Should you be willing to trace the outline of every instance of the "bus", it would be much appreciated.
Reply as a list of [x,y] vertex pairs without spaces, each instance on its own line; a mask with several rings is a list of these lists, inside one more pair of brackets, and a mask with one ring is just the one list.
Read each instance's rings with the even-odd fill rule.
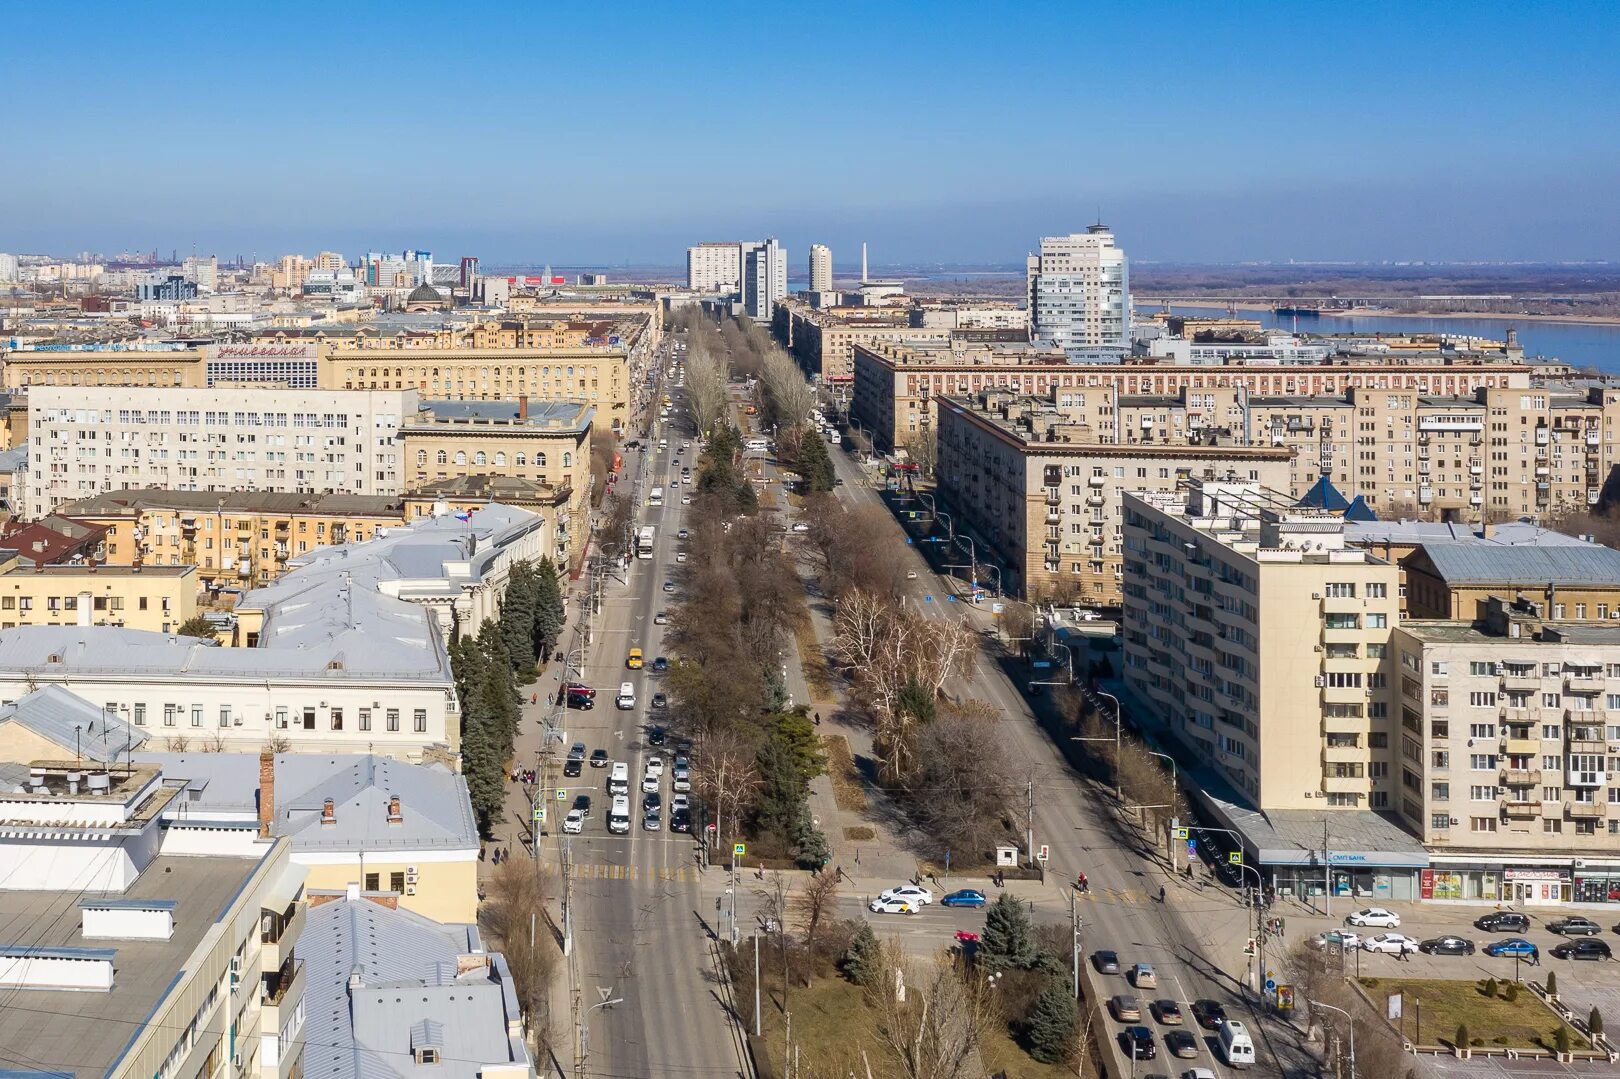
[[648,506],[653,507],[662,507],[663,503],[663,488],[660,486],[651,488],[648,498]]
[[651,526],[645,526],[640,529],[637,537],[636,554],[639,559],[652,559],[653,551],[655,535],[655,528]]

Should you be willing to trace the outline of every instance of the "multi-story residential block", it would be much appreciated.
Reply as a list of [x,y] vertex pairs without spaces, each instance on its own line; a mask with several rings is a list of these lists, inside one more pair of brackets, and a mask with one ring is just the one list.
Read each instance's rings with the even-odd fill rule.
[[112,626],[170,634],[197,613],[198,582],[195,567],[188,565],[162,566],[97,565],[93,563],[20,566],[15,552],[0,548],[0,630],[26,626]]
[[[1484,601],[1481,618],[1404,622],[1394,635],[1399,695],[1394,809],[1430,850],[1431,868],[1424,878],[1422,897],[1530,904],[1620,903],[1620,626],[1563,621],[1537,587],[1529,597],[1514,597],[1512,584]],[[1532,581],[1541,548],[1478,548],[1521,563],[1521,580]],[[1620,553],[1598,547],[1586,557],[1609,559],[1609,582],[1615,582]]]
[[918,301],[908,311],[911,325],[915,328],[962,330],[1001,330],[1015,332],[1027,338],[1028,324],[1028,310],[1017,304],[1006,302],[979,301],[968,303]]
[[[967,394],[993,389],[1041,395],[1063,390],[1097,392],[1131,400],[1140,411],[1182,414],[1191,426],[1230,427],[1232,438],[1256,441],[1266,431],[1274,445],[1298,445],[1310,457],[1328,457],[1337,472],[1342,461],[1345,485],[1351,482],[1354,447],[1341,421],[1353,420],[1347,412],[1313,413],[1310,408],[1345,409],[1352,389],[1405,390],[1410,397],[1472,395],[1482,388],[1529,391],[1531,369],[1524,364],[1486,361],[1453,364],[1440,357],[1359,357],[1320,365],[1203,367],[1199,366],[1065,363],[1056,348],[967,341],[956,337],[941,341],[917,340],[917,331],[849,343],[854,385],[852,412],[880,449],[893,449],[934,425],[932,399],[939,394]],[[1240,391],[1245,410],[1254,397],[1282,398],[1253,418],[1231,416],[1228,390]],[[794,319],[794,352],[799,355],[800,320]],[[1156,423],[1168,438],[1174,438],[1174,423]],[[1328,415],[1337,422],[1325,426],[1305,420]],[[1124,439],[1127,426],[1116,421],[1114,428]],[[1301,491],[1317,478],[1313,469]]]
[[159,766],[168,782],[183,785],[187,795],[164,811],[165,826],[178,837],[226,827],[256,827],[261,835],[291,838],[291,861],[305,871],[307,889],[344,891],[351,883],[370,893],[390,893],[399,907],[442,922],[474,922],[477,918],[480,838],[464,777],[440,763],[411,764],[381,756],[362,754],[266,753],[136,753],[135,761]]
[[434,517],[474,514],[495,505],[528,511],[541,519],[544,538],[536,557],[548,557],[561,569],[567,567],[577,569],[584,555],[584,545],[573,542],[574,536],[588,527],[587,496],[583,488],[556,487],[547,482],[494,475],[470,475],[430,481],[419,486],[403,499],[406,519],[413,522]]
[[939,397],[937,496],[955,517],[955,528],[989,545],[979,559],[1000,561],[1001,586],[1011,594],[1116,607],[1121,601],[1121,497],[1128,491],[1173,491],[1189,477],[1213,475],[1273,486],[1285,477],[1289,453],[1267,447],[1212,445],[1145,446],[1102,441],[1087,422],[1083,401],[1055,403],[992,391],[975,397]]
[[211,591],[268,584],[284,572],[290,560],[319,548],[367,542],[383,527],[403,525],[406,519],[401,498],[389,496],[321,495],[251,491],[184,491],[144,489],[112,492],[63,505],[59,517],[105,529],[104,556],[109,563],[141,563],[147,572],[157,567],[195,567],[196,581]]
[[794,356],[809,377],[827,384],[847,384],[853,379],[853,356],[856,345],[889,341],[947,341],[951,330],[912,327],[909,311],[903,307],[837,307],[816,309],[801,300],[787,299],[776,305],[772,330]]
[[290,840],[259,837],[254,829],[213,830],[202,845],[180,842],[163,827],[161,817],[185,795],[154,766],[122,762],[112,768],[67,758],[3,766],[20,774],[0,796],[0,912],[8,936],[0,945],[0,988],[16,1006],[0,1010],[0,1051],[35,1075],[73,1074],[132,1079],[182,1073],[225,1079],[295,1079],[304,1073],[305,966],[303,872],[290,862]]
[[743,269],[741,293],[742,309],[747,316],[759,322],[772,322],[774,305],[787,296],[787,253],[772,236],[761,243],[743,245]]
[[735,293],[740,291],[742,276],[742,244],[735,242],[705,242],[687,248],[687,287],[694,291],[706,292]]
[[1039,252],[1027,257],[1028,322],[1032,338],[1056,345],[1074,359],[1124,356],[1130,350],[1131,320],[1128,261],[1109,227],[1099,224],[1088,227],[1087,232],[1041,239]]
[[1406,588],[1406,606],[1412,618],[1473,621],[1484,617],[1489,601],[1506,593],[1539,602],[1549,622],[1620,625],[1620,551],[1562,536],[1555,540],[1542,536],[1532,536],[1524,546],[1485,542],[1425,542],[1402,559]]
[[28,498],[31,517],[39,518],[61,504],[118,489],[160,487],[194,491],[243,489],[309,493],[397,494],[402,484],[397,441],[401,421],[417,412],[416,391],[303,390],[223,388],[35,387],[29,392],[30,474]]
[[830,292],[833,284],[833,272],[832,255],[829,247],[823,244],[811,244],[808,262],[808,286],[810,291],[820,293]]

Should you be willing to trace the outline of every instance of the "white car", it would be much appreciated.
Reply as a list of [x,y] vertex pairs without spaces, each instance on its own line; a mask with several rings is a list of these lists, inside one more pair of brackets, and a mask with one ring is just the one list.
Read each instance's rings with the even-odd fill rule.
[[903,898],[880,896],[872,901],[869,905],[869,910],[874,913],[915,914],[920,908]]
[[572,809],[567,814],[563,823],[563,831],[567,834],[578,834],[582,832],[584,820],[584,814],[579,809]]
[[649,768],[645,773],[641,785],[641,790],[645,793],[654,793],[659,790],[660,782],[660,775]]
[[649,758],[646,764],[646,773],[661,777],[664,771],[665,764],[662,757],[654,756]]
[[685,563],[687,560],[687,553],[684,551],[680,551],[676,553],[676,563]]
[[689,797],[688,794],[679,792],[674,794],[671,800],[671,812],[685,810],[690,811]]
[[901,899],[914,903],[919,906],[927,905],[933,902],[933,895],[929,889],[914,885],[906,884],[889,889],[880,894],[880,898],[887,899]]
[[1396,928],[1400,927],[1401,921],[1398,915],[1384,908],[1368,907],[1350,914],[1346,919],[1346,924],[1353,926],[1367,927]]
[[1361,945],[1362,939],[1360,935],[1346,930],[1331,930],[1326,932],[1317,934],[1310,939],[1309,943],[1312,947],[1320,949],[1338,948],[1347,950],[1357,948]]
[[1362,948],[1368,952],[1388,954],[1413,953],[1419,951],[1419,941],[1397,933],[1383,933],[1371,937],[1362,942]]
[[796,522],[791,526],[791,531],[795,533],[805,533],[809,531],[809,526],[802,522]]
[[667,611],[660,610],[655,614],[654,623],[657,625],[667,625],[669,620]]
[[684,794],[690,791],[691,787],[690,772],[686,767],[676,767],[673,773],[672,790],[680,794]]
[[691,505],[691,496],[683,493],[681,497],[681,505]]

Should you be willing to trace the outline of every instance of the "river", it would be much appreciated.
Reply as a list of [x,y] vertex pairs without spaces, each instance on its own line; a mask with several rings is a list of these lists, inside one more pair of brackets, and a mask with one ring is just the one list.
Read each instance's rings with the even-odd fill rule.
[[[1268,309],[1238,309],[1237,317],[1259,319],[1264,327],[1320,333],[1363,333],[1436,332],[1501,340],[1510,325],[1516,329],[1526,355],[1556,358],[1577,367],[1592,367],[1609,374],[1620,375],[1620,325],[1516,319],[1510,316],[1486,318],[1430,318],[1404,315],[1304,316],[1279,316]],[[1225,306],[1172,306],[1172,313],[1223,316],[1229,314]],[[1137,308],[1138,317],[1149,316],[1159,308],[1143,304]]]

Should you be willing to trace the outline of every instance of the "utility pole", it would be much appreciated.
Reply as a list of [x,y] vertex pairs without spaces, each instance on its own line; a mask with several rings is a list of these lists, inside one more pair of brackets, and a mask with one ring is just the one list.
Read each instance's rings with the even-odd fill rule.
[[1073,994],[1077,1000],[1080,995],[1080,922],[1077,912],[1077,891],[1071,888],[1071,910],[1072,964]]
[[761,998],[760,975],[759,940],[757,932],[754,936],[754,1030],[755,1037],[761,1037]]
[[1035,864],[1033,841],[1033,778],[1026,780],[1026,863],[1033,868]]
[[1325,913],[1331,918],[1332,877],[1328,830],[1328,818],[1324,815],[1323,822],[1323,832],[1324,892]]

